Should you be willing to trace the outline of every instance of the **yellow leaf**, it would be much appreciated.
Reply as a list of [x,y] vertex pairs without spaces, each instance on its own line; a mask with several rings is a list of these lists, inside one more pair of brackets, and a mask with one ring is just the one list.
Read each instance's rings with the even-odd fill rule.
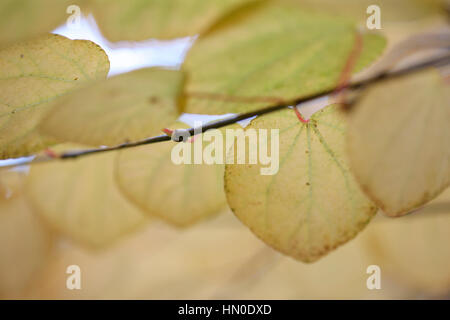
[[450,177],[450,111],[448,107],[450,102],[450,92],[437,71],[430,70],[402,78],[389,80],[367,89],[350,114],[348,141],[351,166],[357,179],[370,198],[387,214],[391,216],[402,215],[431,200],[449,185]]
[[[121,236],[133,231],[147,221],[142,215],[140,210],[135,207],[124,198],[116,186],[114,178],[114,163],[117,153],[105,153],[99,155],[91,156],[76,160],[71,160],[39,164],[32,166],[26,185],[27,194],[31,203],[38,213],[54,228],[63,234],[81,243],[94,247],[100,247],[108,245]],[[81,148],[80,146],[64,145],[54,150],[72,150]]]
[[49,34],[30,41],[16,44],[0,50],[0,158],[7,158],[27,155],[46,147],[54,140],[39,134],[35,129],[42,117],[52,105],[52,101],[79,86],[91,80],[105,78],[109,70],[109,61],[104,51],[98,46],[90,41],[80,40],[70,40],[61,36]]
[[51,246],[51,236],[38,217],[32,212],[22,191],[25,174],[17,172],[8,172],[4,170],[0,172],[0,297],[8,299],[16,298],[20,296],[33,278],[47,260]]
[[264,166],[259,162],[255,164],[227,164],[225,174],[225,188],[229,205],[240,220],[265,242],[276,249],[301,261],[312,262],[356,236],[365,226],[376,212],[376,208],[362,193],[348,168],[344,145],[346,128],[345,120],[335,106],[330,106],[313,115],[308,124],[300,123],[293,110],[286,110],[258,118],[246,129],[279,129],[279,171],[274,175],[261,175],[260,170]]
[[[193,159],[195,150],[200,150],[203,154],[206,146],[215,143],[214,137],[212,142],[206,142],[201,146],[203,136],[195,136],[192,143],[182,143],[169,142],[140,147],[122,151],[118,157],[117,166],[117,172],[118,184],[125,195],[131,200],[137,204],[149,214],[158,216],[171,223],[178,226],[187,226],[216,213],[226,205],[225,194],[223,190],[223,182],[224,164],[194,164]],[[189,158],[192,164],[174,164],[170,156],[175,148],[187,148],[191,154]],[[185,124],[177,123],[172,128],[188,128]],[[183,154],[181,150],[175,155]]]
[[69,16],[66,12],[67,7],[77,1],[69,0],[2,0],[0,3],[0,26],[1,30],[0,35],[0,45],[9,44],[15,41],[19,41],[28,40],[34,37],[50,32],[64,22]]
[[[298,5],[282,1],[258,6],[244,15],[237,13],[226,20],[203,37],[199,38],[187,56],[184,67],[189,74],[187,85],[187,98],[186,112],[193,113],[218,114],[244,112],[311,94],[335,87],[346,62],[354,47],[356,36],[356,27],[345,20],[308,12],[300,9]],[[363,49],[356,66],[356,71],[374,60],[381,52],[385,44],[384,38],[373,34],[363,35]],[[249,102],[252,97],[255,101]]]
[[129,141],[134,141],[160,134],[162,128],[173,123],[179,117],[184,79],[183,72],[153,68],[146,68],[119,75],[83,88],[72,93],[59,100],[44,119],[40,127],[41,132],[61,140],[91,145],[113,145]]
[[450,240],[450,189],[447,189],[444,193],[422,209],[410,215],[395,219],[382,218],[374,221],[369,229],[369,237],[373,258],[380,266],[387,276],[394,277],[401,283],[424,294],[439,296],[447,294],[450,289],[450,252],[449,248]]
[[228,13],[256,0],[148,0],[144,1],[136,0],[130,0],[126,1],[118,0],[92,0],[92,6],[95,17],[99,24],[102,31],[110,41],[131,40],[139,41],[151,38],[173,38],[191,36],[204,32],[217,20]]

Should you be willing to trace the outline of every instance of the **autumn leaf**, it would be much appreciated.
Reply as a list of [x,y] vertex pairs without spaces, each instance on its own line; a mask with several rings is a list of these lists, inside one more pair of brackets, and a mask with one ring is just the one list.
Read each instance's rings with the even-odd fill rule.
[[[85,245],[92,247],[101,247],[110,245],[121,236],[135,230],[147,221],[139,209],[135,207],[124,198],[117,187],[114,180],[114,161],[117,153],[106,153],[77,160],[38,164],[32,167],[26,185],[27,194],[34,208],[48,224],[61,233]],[[57,153],[63,150],[77,150],[85,147],[74,145],[64,145],[54,149]]]
[[39,218],[34,213],[30,207],[23,191],[23,185],[25,177],[25,173],[14,171],[9,171],[1,170],[0,175],[0,293],[0,297],[8,299],[16,298],[20,298],[28,284],[41,269],[49,256],[51,245],[51,236],[47,229]]
[[[212,133],[208,132],[200,136],[193,137],[191,142],[183,143],[170,142],[140,147],[122,151],[118,157],[117,166],[117,172],[118,184],[123,192],[129,199],[137,204],[148,214],[157,216],[177,226],[187,226],[216,213],[226,205],[225,194],[223,190],[223,182],[224,164],[194,164],[194,155],[197,149],[203,154],[207,145],[202,146],[202,139]],[[192,164],[174,164],[171,154],[183,156],[184,151],[192,154],[187,158]],[[178,129],[187,128],[187,124],[177,123],[170,128]],[[214,139],[211,135],[213,145]]]
[[110,41],[129,40],[140,41],[152,38],[164,39],[191,36],[204,32],[217,20],[229,13],[257,0],[150,0],[143,1],[137,0],[126,1],[116,0],[91,0],[91,7],[103,33]]
[[386,81],[371,87],[362,96],[349,115],[348,147],[352,170],[367,195],[389,216],[401,216],[433,199],[449,185],[450,177],[450,111],[448,107],[450,102],[450,92],[437,70],[429,70],[420,73]]
[[[184,68],[190,75],[187,84],[187,97],[186,112],[192,113],[213,114],[235,113],[244,112],[311,94],[335,87],[350,53],[354,47],[356,36],[356,30],[353,24],[345,20],[305,11],[291,2],[282,1],[275,3],[270,2],[242,13],[238,12],[230,16],[204,36],[199,38],[187,56]],[[354,69],[357,71],[374,60],[381,52],[385,44],[383,37],[367,33],[363,38],[363,49]],[[246,98],[258,97],[259,101],[251,103]],[[220,97],[212,99],[211,94]]]
[[354,237],[370,220],[377,210],[361,191],[348,168],[345,150],[345,134],[347,130],[345,120],[335,106],[330,106],[313,115],[309,123],[303,123],[298,120],[293,110],[287,110],[257,118],[247,129],[279,129],[279,171],[274,175],[260,175],[260,169],[265,166],[261,163],[243,165],[235,164],[227,164],[225,174],[225,188],[229,205],[238,218],[265,242],[276,249],[301,261],[312,262]]
[[105,81],[100,81],[78,90],[56,102],[55,106],[43,120],[40,126],[40,131],[61,141],[68,141],[91,145],[113,145],[129,141],[134,141],[149,137],[160,133],[162,128],[172,123],[176,120],[180,113],[184,75],[179,71],[154,68],[146,68],[115,76]]
[[83,84],[96,79],[105,79],[109,69],[109,61],[104,51],[98,46],[90,41],[80,40],[70,40],[62,36],[49,34],[30,41],[19,43],[0,50],[0,158],[11,158],[30,154],[44,148],[55,141],[38,133],[36,128],[43,116],[52,107],[52,102]]

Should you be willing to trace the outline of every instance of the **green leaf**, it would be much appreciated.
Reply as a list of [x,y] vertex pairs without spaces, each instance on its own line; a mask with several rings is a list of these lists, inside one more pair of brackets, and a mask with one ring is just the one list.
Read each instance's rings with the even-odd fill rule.
[[92,7],[96,18],[102,31],[110,41],[131,40],[139,41],[151,38],[164,38],[162,39],[192,36],[204,32],[217,20],[228,13],[257,0],[143,0],[130,0],[126,1],[118,0],[92,0]]
[[[224,164],[193,164],[193,156],[196,148],[204,153],[204,148],[197,143],[202,143],[202,137],[196,136],[193,143],[181,143],[169,142],[140,147],[122,151],[118,157],[117,166],[117,173],[118,183],[123,193],[132,201],[141,207],[147,214],[157,216],[172,224],[179,226],[187,226],[215,214],[226,205],[225,194],[223,190],[223,182]],[[191,151],[191,164],[174,164],[171,158],[172,150],[178,147],[185,147]],[[172,128],[187,128],[186,124],[176,123]]]
[[350,127],[348,137],[349,155],[352,169],[358,181],[371,199],[387,214],[391,216],[403,215],[433,199],[449,185],[450,179],[450,111],[448,107],[450,102],[450,91],[437,70],[428,70],[423,72],[398,79],[389,80],[371,87],[364,93],[349,115]]
[[[120,192],[114,180],[114,163],[118,153],[106,153],[71,161],[44,163],[32,166],[26,185],[27,194],[33,206],[46,222],[63,234],[83,244],[93,247],[100,247],[112,244],[114,240],[132,231],[147,221],[142,214],[140,210],[127,201]],[[84,149],[86,148],[76,145],[61,145],[54,151]]]
[[[259,6],[244,13],[237,13],[231,16],[198,40],[188,54],[184,68],[190,74],[187,86],[187,101],[186,112],[193,113],[219,114],[243,112],[274,104],[278,101],[294,99],[335,87],[350,53],[354,47],[356,32],[354,25],[344,20],[304,11],[294,4],[284,1]],[[374,60],[381,52],[385,45],[384,38],[371,34],[363,36],[363,49],[356,67],[356,71]],[[260,101],[252,104],[246,98],[250,97]],[[207,95],[214,95],[220,98],[213,99]]]
[[308,125],[298,120],[293,110],[286,110],[258,118],[246,129],[279,129],[279,171],[274,175],[260,175],[260,169],[266,166],[260,163],[243,165],[235,164],[227,164],[225,174],[225,188],[228,202],[236,216],[267,244],[284,253],[304,262],[312,262],[354,237],[370,220],[377,210],[360,189],[348,168],[345,149],[346,122],[335,106],[330,106],[313,115]]
[[18,157],[32,153],[48,146],[53,140],[39,134],[36,128],[43,116],[51,107],[53,101],[87,82],[97,79],[105,79],[109,69],[109,61],[104,51],[98,46],[90,41],[80,40],[70,40],[61,36],[49,34],[30,41],[16,44],[0,50],[0,158]]
[[180,113],[184,75],[180,71],[152,68],[146,68],[119,75],[104,81],[99,81],[81,89],[59,100],[51,111],[42,122],[40,129],[45,134],[56,138],[62,141],[68,141],[91,145],[113,145],[125,142],[138,140],[161,133],[161,129],[171,124],[176,120]]

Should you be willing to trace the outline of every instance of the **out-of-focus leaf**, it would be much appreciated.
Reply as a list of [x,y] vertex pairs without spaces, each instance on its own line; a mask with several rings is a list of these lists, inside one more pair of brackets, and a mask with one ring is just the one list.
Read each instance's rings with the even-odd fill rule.
[[50,32],[65,21],[70,16],[65,12],[68,6],[77,2],[76,0],[2,0],[0,3],[0,45],[9,44],[15,41],[19,41],[28,40],[39,35]]
[[[259,6],[246,14],[232,15],[197,41],[187,56],[184,68],[190,75],[187,84],[187,112],[213,114],[234,113],[252,110],[282,101],[301,97],[334,87],[355,44],[356,32],[354,25],[345,20],[304,11],[295,4],[284,1]],[[371,62],[383,51],[385,41],[380,35],[363,35],[363,50],[356,65],[355,72]],[[254,98],[255,102],[249,102],[249,98]],[[215,95],[220,98],[210,98]]]
[[217,20],[228,13],[257,0],[143,0],[91,0],[91,4],[96,18],[102,31],[110,41],[131,40],[139,41],[151,38],[173,38],[191,36],[204,32]]
[[413,214],[395,219],[382,218],[374,221],[368,231],[373,258],[380,266],[383,272],[422,294],[434,295],[438,297],[443,294],[447,294],[450,289],[450,252],[449,248],[450,240],[450,189],[446,189],[443,194]]
[[47,259],[51,246],[51,236],[38,217],[31,210],[23,193],[23,181],[25,177],[24,173],[14,172],[8,172],[4,170],[0,172],[0,297],[9,299],[20,297],[24,290]]
[[101,48],[92,42],[83,40],[70,40],[61,36],[49,34],[33,40],[16,44],[0,50],[0,158],[7,158],[27,155],[46,147],[53,140],[43,136],[37,132],[36,128],[43,115],[47,112],[55,99],[92,80],[105,78],[109,70],[109,61],[107,56]]
[[[35,285],[31,293],[32,298],[88,298],[165,299],[208,298],[249,258],[264,245],[237,222],[229,211],[219,217],[182,231],[163,225],[156,221],[144,231],[134,235],[116,246],[99,253],[86,251],[78,247],[65,248],[55,260],[40,276],[41,281]],[[76,261],[83,272],[83,290],[66,290],[64,272],[68,261]]]
[[[119,186],[125,195],[151,215],[156,215],[175,225],[186,226],[194,223],[217,212],[226,205],[225,194],[223,188],[223,182],[224,164],[194,164],[194,158],[195,150],[199,150],[203,154],[207,145],[219,143],[213,137],[211,142],[203,142],[202,148],[202,137],[211,136],[211,131],[200,136],[195,136],[192,143],[180,143],[170,142],[140,147],[122,151],[118,157],[117,166],[117,174]],[[182,163],[177,165],[172,162],[171,155],[174,148],[186,147],[192,155],[188,158],[192,164],[186,164]],[[188,128],[185,124],[177,123],[172,128]],[[176,156],[183,153],[175,152]],[[226,154],[225,150],[221,153]]]
[[[261,262],[255,259],[249,261],[244,267],[246,272],[241,271],[236,277],[220,290],[216,297],[221,299],[283,299],[405,299],[418,297],[416,293],[397,283],[396,279],[385,275],[383,265],[380,264],[381,272],[381,290],[368,290],[367,285],[367,280],[370,275],[367,271],[368,266],[380,263],[380,259],[376,261],[368,251],[366,229],[356,238],[338,250],[333,252],[314,264],[304,264],[287,257],[274,257],[266,263],[266,267],[259,269],[257,263]],[[366,228],[371,230],[373,222]],[[270,256],[270,252],[266,252],[266,256]]]
[[367,13],[367,8],[372,5],[376,5],[380,7],[380,14],[382,23],[395,23],[413,21],[440,12],[442,8],[442,0],[379,0],[375,1],[369,0],[342,0],[338,1],[330,0],[296,0],[302,6],[309,9],[314,9],[321,12],[326,12],[346,17],[361,22],[365,23],[370,14]]
[[435,58],[440,52],[445,50],[446,47],[450,46],[450,29],[441,28],[436,31],[425,32],[425,33],[416,30],[412,30],[413,36],[406,36],[405,40],[397,36],[397,41],[392,41],[391,46],[388,51],[367,70],[358,74],[357,78],[365,79],[370,73],[370,76],[374,76],[380,73],[390,71],[394,69],[403,68],[413,65],[425,60]]
[[[279,299],[349,298],[356,299],[371,298],[375,299],[410,298],[410,294],[382,275],[382,290],[368,290],[366,286],[366,266],[379,262],[367,256],[367,249],[361,241],[364,233],[346,246],[313,265],[305,265],[288,257],[284,257],[264,245],[227,211],[216,218],[183,231],[166,227],[156,222],[150,225],[144,232],[134,235],[117,246],[101,253],[92,253],[77,247],[64,248],[40,276],[27,298],[88,299]],[[75,260],[82,270],[82,290],[68,290],[65,286],[66,277],[65,270]]]
[[370,198],[389,216],[400,216],[431,200],[449,185],[450,177],[450,106],[450,91],[437,71],[430,70],[403,78],[386,81],[367,89],[350,114],[348,138],[349,152],[352,169],[357,179]]
[[[335,106],[330,106],[313,115],[309,123],[305,124],[299,121],[292,110],[287,110],[257,118],[247,129],[279,129],[279,171],[274,175],[261,175],[260,169],[267,166],[260,163],[244,165],[236,164],[227,164],[225,174],[225,189],[230,207],[241,221],[266,243],[280,251],[297,259],[307,262],[312,262],[354,237],[370,220],[377,210],[360,189],[348,168],[344,144],[345,140],[346,126],[345,120]],[[246,141],[246,155],[249,148]]]
[[[26,185],[27,194],[31,203],[38,213],[54,228],[63,234],[81,243],[94,247],[100,247],[109,245],[119,237],[133,231],[146,222],[140,210],[127,201],[118,189],[114,179],[114,161],[117,155],[116,153],[106,153],[71,161],[46,163],[32,166]],[[55,151],[80,149],[80,146],[72,145],[59,146]]]
[[178,71],[153,68],[146,68],[119,75],[104,81],[100,81],[66,96],[58,101],[55,106],[43,120],[40,127],[41,132],[61,140],[91,145],[113,145],[129,141],[134,141],[149,137],[160,133],[162,128],[173,123],[179,115],[184,75]]

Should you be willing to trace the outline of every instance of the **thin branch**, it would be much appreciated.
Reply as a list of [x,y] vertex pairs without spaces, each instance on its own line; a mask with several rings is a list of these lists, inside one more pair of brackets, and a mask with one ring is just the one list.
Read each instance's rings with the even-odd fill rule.
[[[224,119],[212,122],[199,128],[192,128],[179,130],[189,133],[190,136],[203,133],[212,129],[217,129],[254,117],[276,112],[286,108],[315,100],[325,96],[331,95],[336,93],[337,87],[336,87],[300,98],[291,100],[268,107],[245,113],[240,114]],[[25,165],[60,160],[73,159],[89,155],[120,150],[129,148],[172,140],[178,142],[183,141],[179,137],[174,139],[170,136],[165,134],[130,143],[124,143],[116,146],[85,150],[65,152],[59,155],[49,154],[26,159],[16,164],[0,166],[0,168],[10,168]],[[414,73],[430,67],[442,67],[450,64],[450,54],[439,57],[394,71],[388,72],[381,72],[372,77],[353,83],[348,85],[346,89],[353,90],[358,90],[386,80],[400,77]]]

